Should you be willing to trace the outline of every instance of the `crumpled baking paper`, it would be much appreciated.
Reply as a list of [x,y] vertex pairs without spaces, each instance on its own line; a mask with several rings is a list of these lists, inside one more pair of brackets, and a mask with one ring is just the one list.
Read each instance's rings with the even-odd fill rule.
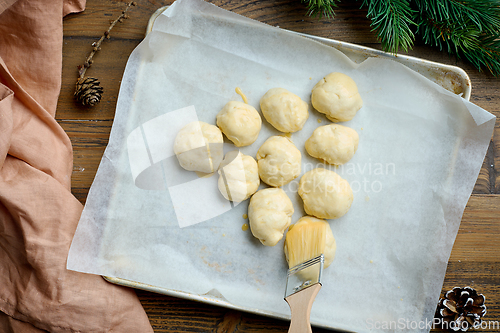
[[[178,0],[157,18],[152,31],[130,56],[122,82],[110,139],[91,188],[70,250],[67,267],[72,270],[131,280],[183,293],[199,295],[215,291],[237,308],[289,319],[289,309],[284,299],[287,266],[283,254],[283,240],[274,247],[264,247],[245,227],[248,201],[238,204],[227,202],[217,190],[217,175],[203,176],[180,168],[173,151],[173,141],[179,129],[191,121],[200,120],[214,125],[216,115],[229,100],[241,100],[234,88],[240,87],[252,105],[259,110],[259,100],[269,88],[282,87],[296,94],[309,103],[311,88],[324,76],[335,71],[348,74],[357,84],[365,104],[352,121],[343,123],[359,132],[359,148],[352,160],[340,167],[326,166],[306,153],[303,145],[316,127],[331,123],[310,106],[310,116],[304,128],[289,136],[302,153],[302,173],[317,167],[331,168],[349,181],[355,195],[351,210],[340,219],[329,221],[338,245],[336,259],[323,273],[323,286],[315,301],[311,315],[313,325],[359,332],[427,332],[439,297],[448,260],[463,212],[476,180],[493,130],[495,119],[490,113],[449,92],[402,65],[388,59],[370,58],[358,66],[337,50],[301,36],[245,18],[199,0]],[[260,146],[270,135],[281,135],[263,119],[263,127],[255,144],[241,149],[244,154],[254,156]],[[298,179],[283,187],[294,204],[293,223],[305,214],[297,191]],[[237,149],[226,140],[224,152]]]

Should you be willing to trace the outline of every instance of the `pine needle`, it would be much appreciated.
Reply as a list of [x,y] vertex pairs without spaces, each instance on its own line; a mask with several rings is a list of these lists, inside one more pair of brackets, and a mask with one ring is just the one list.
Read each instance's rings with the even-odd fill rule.
[[[500,76],[500,0],[363,0],[361,7],[368,7],[367,17],[371,19],[371,26],[381,43],[383,50],[395,54],[402,50],[407,51],[412,48],[415,39],[420,38],[424,43],[446,51],[450,54],[468,61],[481,71],[485,68],[496,76]],[[334,17],[334,8],[340,0],[303,0],[307,5],[309,15]]]
[[324,16],[327,18],[333,18],[335,15],[334,11],[334,7],[337,7],[336,1],[337,3],[341,0],[300,0],[304,3],[307,3],[307,14],[310,16],[315,17],[319,16],[320,20]]
[[407,52],[412,47],[414,39],[414,35],[410,27],[415,24],[412,19],[414,12],[410,7],[409,2],[404,0],[364,0],[362,6],[368,6],[368,16],[371,20],[372,31],[376,32],[384,50],[393,53],[397,53],[400,48]]
[[421,14],[424,13],[429,18],[442,23],[449,22],[456,25],[465,23],[476,27],[478,31],[488,33],[497,33],[500,27],[500,4],[498,0],[491,1],[491,0],[482,1],[470,0],[413,0]]
[[500,41],[499,37],[500,27],[500,1],[467,1],[445,0],[415,0],[418,11],[416,18],[417,26],[417,34],[426,44],[437,47],[441,50],[445,50],[458,58],[464,58],[481,71],[485,68],[496,76],[500,75]]

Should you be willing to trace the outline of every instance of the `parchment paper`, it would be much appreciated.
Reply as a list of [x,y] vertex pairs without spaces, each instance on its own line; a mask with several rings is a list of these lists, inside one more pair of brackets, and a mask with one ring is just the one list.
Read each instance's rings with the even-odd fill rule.
[[[400,64],[386,59],[370,59],[357,66],[339,51],[311,40],[231,13],[199,0],[178,0],[156,20],[153,30],[130,56],[123,78],[110,140],[89,193],[68,257],[68,269],[121,278],[199,295],[215,290],[235,305],[281,317],[289,317],[289,307],[283,299],[287,268],[283,253],[283,240],[274,247],[265,247],[247,231],[242,230],[249,201],[234,205],[226,201],[217,190],[217,176],[202,178],[179,167],[173,152],[173,139],[181,127],[196,119],[215,124],[215,116],[229,100],[240,100],[234,89],[240,87],[254,107],[259,110],[259,100],[269,88],[283,87],[310,103],[311,87],[329,72],[339,71],[351,76],[357,84],[365,104],[353,120],[343,124],[356,130],[360,137],[359,148],[353,159],[345,165],[333,169],[350,182],[354,192],[354,202],[346,216],[329,222],[337,241],[337,254],[333,264],[323,272],[323,286],[313,306],[311,320],[315,325],[361,332],[427,332],[438,300],[448,260],[464,209],[478,175],[494,126],[494,115],[447,91]],[[290,135],[303,157],[302,173],[323,164],[306,154],[304,143],[316,127],[331,122],[310,107],[310,116],[303,130]],[[258,141],[240,151],[253,156],[268,136],[280,134],[264,120]],[[295,207],[293,223],[304,214],[301,198],[296,194],[298,179],[284,187]],[[227,141],[225,151],[236,149]],[[392,330],[381,327],[391,323]]]

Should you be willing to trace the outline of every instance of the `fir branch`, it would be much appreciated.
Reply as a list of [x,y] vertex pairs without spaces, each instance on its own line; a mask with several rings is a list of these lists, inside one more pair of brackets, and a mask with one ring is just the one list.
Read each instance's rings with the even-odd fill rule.
[[446,50],[449,54],[454,55],[458,58],[464,58],[472,64],[479,70],[486,68],[495,76],[500,75],[500,43],[499,34],[491,35],[487,35],[482,33],[478,30],[473,29],[472,24],[466,25],[458,25],[447,23],[439,23],[428,21],[420,24],[417,33],[426,44],[437,47],[441,50]]
[[[500,76],[500,0],[363,0],[361,7],[367,6],[372,29],[377,35],[385,52],[397,53],[401,49],[407,52],[412,46],[416,37],[421,38],[425,44],[440,48],[457,57],[465,59],[480,70],[486,68],[495,76]],[[334,8],[340,0],[300,0],[308,4],[308,14],[314,16],[319,14],[330,17],[334,16]]]
[[448,22],[442,23],[426,17],[424,16],[418,16],[418,28],[416,33],[422,40],[426,44],[432,46],[437,47],[441,50],[446,50],[449,54],[458,55],[460,49],[459,44],[463,42],[463,45],[473,45],[475,39],[479,38],[479,32],[474,29],[467,29],[460,25],[455,25]]
[[324,16],[328,18],[333,18],[335,14],[334,11],[334,7],[337,7],[336,1],[337,3],[341,0],[300,0],[304,3],[307,3],[307,14],[310,16],[315,17],[319,15],[319,18],[322,18]]
[[459,58],[464,58],[480,70],[486,68],[495,76],[500,75],[500,42],[499,38],[500,24],[500,5],[498,1],[463,1],[459,2],[455,0],[415,0],[418,10],[416,18],[418,28],[416,33],[426,44],[438,47]]
[[363,0],[362,7],[367,5],[368,9],[367,17],[371,18],[371,22],[372,31],[376,32],[384,50],[393,53],[397,53],[401,47],[406,52],[413,46],[414,35],[410,27],[415,24],[412,19],[414,12],[411,8],[409,2],[405,0]]
[[453,22],[457,24],[462,23],[472,24],[481,32],[496,34],[500,28],[500,4],[498,0],[484,0],[480,1],[474,0],[414,0],[418,10],[421,13],[426,13],[427,16],[439,22]]
[[497,35],[482,36],[479,38],[480,42],[480,47],[473,52],[466,54],[466,58],[480,70],[482,66],[486,67],[493,75],[498,76],[500,75],[500,33],[495,34]]

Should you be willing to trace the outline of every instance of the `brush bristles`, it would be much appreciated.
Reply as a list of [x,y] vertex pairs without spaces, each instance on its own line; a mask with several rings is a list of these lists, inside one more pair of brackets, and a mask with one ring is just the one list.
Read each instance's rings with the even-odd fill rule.
[[326,234],[327,222],[322,220],[311,218],[306,219],[302,219],[298,222],[290,227],[285,239],[285,251],[288,262],[289,268],[291,268],[308,260],[323,254],[325,250]]

